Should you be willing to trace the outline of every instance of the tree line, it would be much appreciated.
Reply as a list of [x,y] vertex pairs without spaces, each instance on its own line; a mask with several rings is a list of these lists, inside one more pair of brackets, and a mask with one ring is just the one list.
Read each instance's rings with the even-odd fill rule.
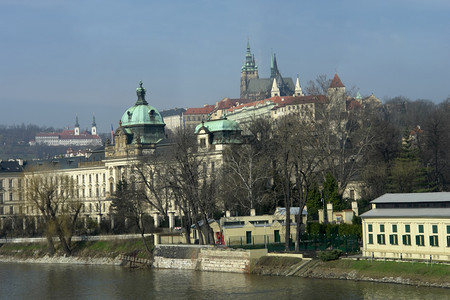
[[[275,119],[256,119],[244,126],[244,143],[228,145],[219,160],[212,152],[200,147],[193,132],[181,128],[170,135],[170,147],[154,148],[153,153],[131,160],[125,175],[117,185],[113,197],[111,214],[119,227],[131,222],[141,235],[155,229],[153,216],[149,212],[157,212],[162,219],[168,219],[170,212],[176,212],[186,237],[186,243],[190,243],[191,231],[199,232],[198,243],[209,244],[214,242],[213,232],[209,224],[229,210],[235,214],[246,215],[253,208],[258,213],[273,213],[276,207],[286,207],[286,224],[290,223],[291,208],[298,207],[300,212],[296,217],[296,247],[298,248],[302,227],[301,212],[307,205],[309,219],[316,219],[318,210],[328,203],[333,203],[335,210],[350,208],[350,199],[345,199],[344,193],[348,185],[356,182],[361,189],[360,205],[368,207],[367,202],[387,192],[449,191],[450,186],[449,149],[450,139],[450,98],[438,105],[426,100],[411,101],[401,97],[388,100],[383,106],[363,102],[343,110],[341,105],[329,105],[334,99],[326,99],[326,105],[316,105],[314,119],[302,119],[295,113]],[[54,202],[62,217],[58,219],[55,209],[47,211],[40,210],[47,223],[49,236],[56,233],[62,239],[72,235],[79,214],[78,199],[69,205],[70,184],[65,192],[61,183],[66,181],[60,178],[59,185],[37,184],[34,199],[41,199],[48,210]],[[329,85],[323,77],[310,84],[306,90],[316,94]],[[289,249],[291,226],[286,226],[286,249]],[[45,193],[39,190],[47,186],[53,187]],[[70,254],[70,238],[67,249]]]

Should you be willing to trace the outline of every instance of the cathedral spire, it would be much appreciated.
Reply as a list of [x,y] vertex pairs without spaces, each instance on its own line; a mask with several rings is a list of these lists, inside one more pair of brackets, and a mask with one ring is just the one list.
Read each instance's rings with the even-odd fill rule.
[[276,78],[278,76],[279,72],[277,65],[276,56],[275,52],[274,54],[273,52],[271,59],[271,78]]
[[139,84],[140,87],[136,89],[137,97],[138,95],[138,100],[137,100],[135,105],[147,105],[148,103],[145,99],[146,90],[147,89],[143,88],[143,83],[144,82],[140,81]]
[[257,67],[255,61],[254,55],[252,55],[249,41],[248,39],[247,45],[247,49],[245,58],[245,62],[241,69],[242,72],[251,73],[257,72]]

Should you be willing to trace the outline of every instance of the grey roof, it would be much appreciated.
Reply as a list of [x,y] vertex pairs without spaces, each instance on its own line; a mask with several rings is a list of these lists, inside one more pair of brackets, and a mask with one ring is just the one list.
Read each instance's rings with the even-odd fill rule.
[[[247,89],[247,93],[269,92],[271,91],[272,86],[273,82],[273,78],[255,78],[249,80],[248,88]],[[278,81],[282,81],[283,82],[285,86],[280,88],[283,90],[286,89],[293,92],[295,90],[295,86],[293,81],[292,78],[285,78],[279,79],[277,78],[278,85],[282,83]]]
[[379,218],[384,217],[399,218],[416,217],[420,218],[420,217],[443,218],[450,218],[450,208],[394,208],[392,209],[373,209],[361,215],[361,218]]
[[450,202],[450,192],[432,192],[430,193],[412,193],[384,194],[370,202],[376,204],[387,203],[407,203],[430,202]]
[[[277,213],[280,215],[284,216],[286,212],[286,208],[282,207],[278,207],[276,210],[276,214]],[[291,207],[290,210],[290,214],[293,215],[298,215],[299,213],[299,207]],[[302,211],[302,215],[307,215],[307,211],[305,209]]]
[[18,161],[0,161],[0,172],[4,173],[9,172],[19,172],[23,171],[23,169],[22,165],[20,165]]
[[177,115],[179,116],[183,114],[186,110],[187,109],[181,108],[176,108],[172,109],[166,110],[160,112],[160,115],[164,117],[167,117]]

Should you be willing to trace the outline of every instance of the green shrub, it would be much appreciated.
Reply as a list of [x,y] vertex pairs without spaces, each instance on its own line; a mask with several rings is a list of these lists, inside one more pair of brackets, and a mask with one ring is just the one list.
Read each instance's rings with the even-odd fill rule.
[[342,253],[342,251],[338,249],[332,249],[334,250],[324,251],[319,251],[317,254],[317,256],[320,260],[325,261],[337,260],[341,255]]

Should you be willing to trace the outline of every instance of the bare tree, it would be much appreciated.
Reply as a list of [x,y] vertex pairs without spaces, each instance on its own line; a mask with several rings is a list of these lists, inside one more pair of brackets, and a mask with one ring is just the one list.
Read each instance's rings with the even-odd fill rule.
[[224,155],[225,173],[224,180],[225,186],[234,188],[228,189],[227,202],[227,207],[242,208],[247,212],[251,209],[258,207],[262,204],[267,197],[266,189],[268,188],[268,183],[272,174],[267,166],[268,159],[263,149],[257,147],[257,145],[251,143],[242,145],[233,145],[225,151]]
[[37,208],[41,215],[44,223],[49,252],[52,256],[55,252],[55,246],[52,238],[56,235],[59,239],[63,250],[66,255],[71,255],[72,249],[71,241],[75,227],[82,205],[80,199],[76,196],[75,189],[75,184],[72,177],[58,173],[58,171],[47,168],[30,168],[24,172],[24,176],[26,184],[26,189],[25,193],[26,201]]
[[117,185],[116,191],[113,197],[112,205],[111,206],[114,213],[117,217],[122,217],[134,223],[140,234],[146,250],[148,254],[152,254],[151,250],[145,238],[145,233],[149,230],[153,229],[153,225],[147,222],[145,216],[147,216],[149,206],[145,197],[142,197],[143,193],[138,188],[137,190],[134,181],[130,186],[126,180],[120,180]]

